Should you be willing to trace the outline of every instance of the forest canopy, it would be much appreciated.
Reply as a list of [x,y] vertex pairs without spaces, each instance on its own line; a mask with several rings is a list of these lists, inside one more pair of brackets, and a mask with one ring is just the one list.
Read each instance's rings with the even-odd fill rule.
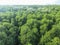
[[50,6],[52,5],[48,6],[40,6],[35,5],[31,6],[0,6],[0,45],[60,45],[60,6],[54,5]]

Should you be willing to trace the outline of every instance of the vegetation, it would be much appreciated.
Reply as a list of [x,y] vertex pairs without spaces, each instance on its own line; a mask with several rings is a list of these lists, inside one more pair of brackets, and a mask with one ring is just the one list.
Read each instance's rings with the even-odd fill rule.
[[34,5],[36,6],[1,6],[0,9],[0,45],[60,45],[60,6],[54,5],[56,6],[52,5],[54,6],[38,6]]

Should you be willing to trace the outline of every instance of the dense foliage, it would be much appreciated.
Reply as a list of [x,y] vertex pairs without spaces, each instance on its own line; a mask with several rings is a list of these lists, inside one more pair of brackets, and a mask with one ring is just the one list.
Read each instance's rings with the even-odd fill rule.
[[60,45],[60,6],[1,6],[0,9],[0,45]]

